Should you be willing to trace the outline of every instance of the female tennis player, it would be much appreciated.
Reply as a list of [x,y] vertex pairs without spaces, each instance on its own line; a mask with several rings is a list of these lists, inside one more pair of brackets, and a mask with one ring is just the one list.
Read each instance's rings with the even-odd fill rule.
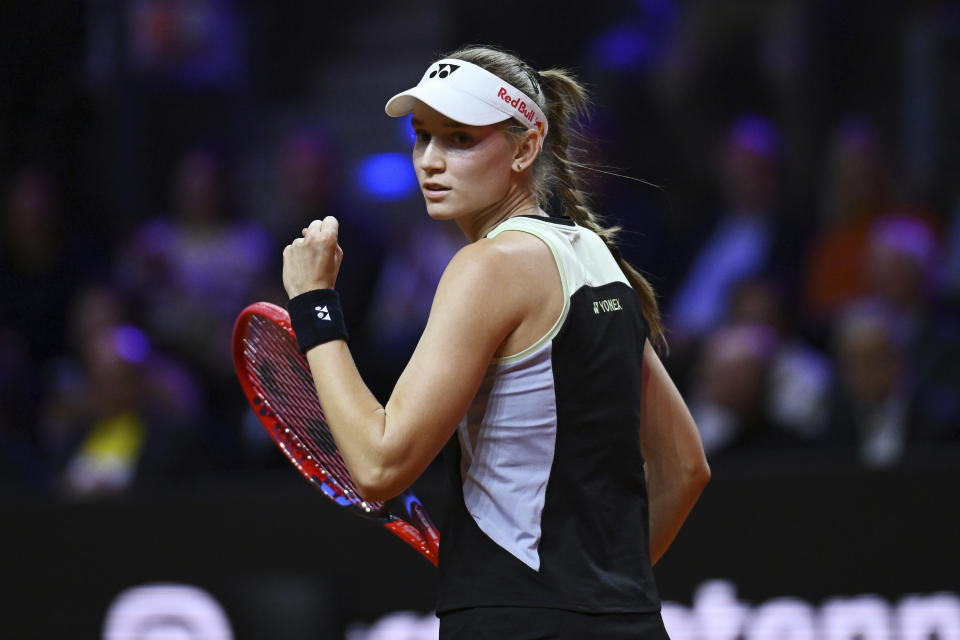
[[[450,262],[438,286],[424,333],[385,407],[366,388],[349,351],[335,283],[343,255],[337,241],[338,222],[332,217],[314,221],[284,251],[283,279],[294,329],[309,361],[321,403],[342,456],[366,500],[386,500],[410,486],[455,433],[459,440],[459,455],[449,463],[457,491],[441,529],[439,617],[442,638],[666,638],[651,566],[667,549],[710,476],[694,421],[651,344],[664,338],[652,287],[615,251],[611,230],[601,227],[581,192],[572,142],[588,102],[584,90],[565,70],[536,71],[515,56],[489,47],[467,47],[430,64],[418,85],[389,99],[385,111],[394,118],[411,113],[416,139],[412,158],[430,218],[455,221],[470,242]],[[549,216],[544,209],[559,200],[563,216]]]

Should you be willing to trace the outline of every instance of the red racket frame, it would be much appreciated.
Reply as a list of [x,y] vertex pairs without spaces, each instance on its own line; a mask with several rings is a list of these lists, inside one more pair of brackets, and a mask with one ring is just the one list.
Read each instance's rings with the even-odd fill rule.
[[[376,503],[369,503],[344,490],[341,483],[308,454],[298,435],[285,424],[282,417],[270,406],[270,400],[260,393],[248,376],[246,364],[246,327],[252,316],[260,316],[280,327],[296,345],[296,338],[287,311],[281,307],[267,302],[256,302],[246,307],[237,318],[233,332],[233,361],[238,378],[247,400],[267,431],[288,459],[307,480],[333,502],[355,514],[381,524],[417,550],[436,567],[438,561],[439,534],[417,497],[409,490],[378,508]],[[324,415],[317,399],[317,412]],[[303,366],[309,372],[307,361],[303,357]]]

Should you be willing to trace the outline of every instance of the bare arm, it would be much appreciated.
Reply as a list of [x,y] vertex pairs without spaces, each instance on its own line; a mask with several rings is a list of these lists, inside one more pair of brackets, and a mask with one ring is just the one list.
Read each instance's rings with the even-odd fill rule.
[[[418,477],[450,437],[478,389],[489,362],[502,342],[522,321],[531,303],[517,254],[490,240],[481,240],[462,249],[449,264],[438,287],[425,331],[385,407],[379,404],[360,377],[345,340],[335,340],[314,347],[306,353],[320,401],[341,454],[364,499],[383,500],[397,495]],[[336,220],[324,219],[323,230],[313,224],[304,237],[285,250],[285,284],[291,296],[310,289],[332,287],[339,261],[333,259],[333,278],[302,278],[296,274],[302,265],[304,273],[330,272],[327,267],[310,262],[316,258],[321,264],[336,255]]]
[[651,562],[656,563],[672,542],[710,477],[710,472],[695,423],[680,394],[651,345],[647,342],[644,349],[643,368],[643,401],[641,423],[641,446],[646,462],[645,467],[650,507],[650,544]]

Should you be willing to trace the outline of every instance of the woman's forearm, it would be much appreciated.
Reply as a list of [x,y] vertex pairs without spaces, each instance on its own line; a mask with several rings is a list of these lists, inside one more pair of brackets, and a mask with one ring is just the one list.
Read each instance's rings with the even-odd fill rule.
[[386,422],[385,410],[365,384],[357,369],[346,342],[340,339],[317,346],[306,353],[319,400],[341,455],[364,498],[371,499],[385,483],[382,477],[384,469],[388,467],[384,438]]
[[651,562],[655,564],[671,544],[710,478],[710,471],[705,462],[684,472],[671,474],[651,467],[649,462],[646,469],[649,504],[650,532],[650,548]]
[[661,361],[648,342],[645,347],[643,392],[644,396],[641,424],[641,443],[644,454],[650,517],[650,545],[651,561],[655,563],[669,547],[709,479],[710,472],[696,425],[678,390],[667,373]]

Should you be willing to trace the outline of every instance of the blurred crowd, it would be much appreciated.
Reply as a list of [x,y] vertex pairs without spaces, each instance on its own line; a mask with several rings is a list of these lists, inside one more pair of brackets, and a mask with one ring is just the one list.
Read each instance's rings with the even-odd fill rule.
[[835,131],[824,166],[828,168],[821,211],[799,229],[778,210],[778,179],[781,150],[771,122],[750,115],[734,122],[727,133],[717,175],[724,187],[719,215],[665,308],[682,380],[709,457],[716,459],[732,453],[781,450],[807,453],[814,446],[818,457],[840,454],[867,467],[887,467],[901,462],[912,450],[928,455],[930,448],[960,439],[960,351],[960,309],[956,306],[958,290],[951,288],[944,259],[959,250],[940,229],[946,221],[928,208],[899,201],[875,131],[860,119],[842,122]]
[[[319,120],[312,106],[333,99],[308,84],[306,70],[326,64],[330,44],[310,44],[296,21],[323,18],[284,4],[272,11],[229,0],[136,0],[117,13],[115,2],[90,0],[74,12],[58,13],[38,2],[3,29],[24,34],[9,49],[24,71],[2,86],[21,89],[0,99],[0,486],[70,495],[111,493],[284,464],[248,409],[233,374],[229,345],[233,321],[244,306],[258,300],[285,303],[280,280],[280,250],[313,218],[338,215],[346,262],[339,282],[358,366],[376,394],[385,399],[422,330],[436,284],[446,263],[463,242],[454,226],[429,223],[414,191],[401,204],[351,198],[337,122]],[[508,33],[474,33],[469,2],[437,50],[471,39],[511,44],[541,65],[574,65],[595,90],[598,106],[589,130],[598,163],[663,185],[655,188],[597,172],[597,205],[624,228],[624,254],[655,282],[668,329],[668,367],[689,402],[712,464],[831,459],[858,468],[886,468],[960,452],[960,189],[951,174],[960,145],[948,107],[960,105],[954,80],[960,59],[960,6],[954,2],[921,2],[908,9],[860,3],[743,2],[735,12],[722,2],[633,2],[590,18],[597,35],[558,52]],[[303,49],[265,33],[282,19]],[[380,102],[357,105],[379,118]],[[384,98],[399,87],[375,87]]]

